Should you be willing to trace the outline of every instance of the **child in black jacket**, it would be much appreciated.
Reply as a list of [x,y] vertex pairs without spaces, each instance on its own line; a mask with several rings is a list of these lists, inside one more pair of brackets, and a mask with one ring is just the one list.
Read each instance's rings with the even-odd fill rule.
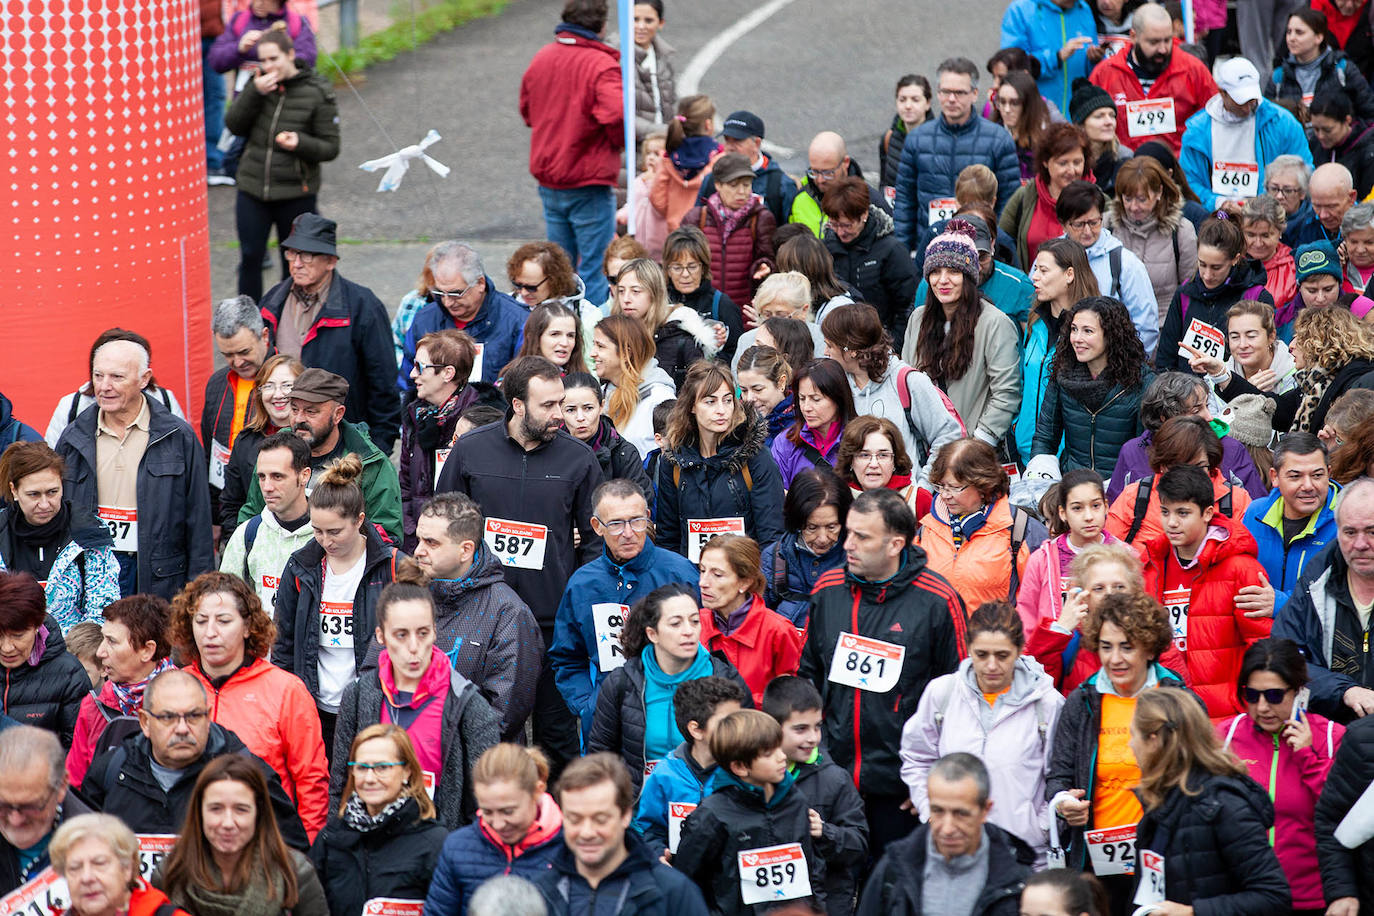
[[779,903],[792,901],[824,908],[825,869],[813,847],[809,805],[796,786],[782,747],[782,729],[771,716],[756,710],[741,710],[720,721],[710,739],[711,752],[718,765],[711,792],[683,823],[678,850],[671,863],[700,886],[713,914],[724,916],[760,916]]

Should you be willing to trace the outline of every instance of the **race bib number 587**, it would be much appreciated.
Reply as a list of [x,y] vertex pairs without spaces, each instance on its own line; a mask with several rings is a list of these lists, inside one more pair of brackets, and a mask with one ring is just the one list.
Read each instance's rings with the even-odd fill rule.
[[488,517],[485,524],[484,542],[503,566],[540,571],[544,564],[548,530],[546,526]]

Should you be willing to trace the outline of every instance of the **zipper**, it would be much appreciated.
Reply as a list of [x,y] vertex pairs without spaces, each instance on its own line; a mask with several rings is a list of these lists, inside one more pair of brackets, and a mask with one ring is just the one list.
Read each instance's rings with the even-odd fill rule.
[[278,100],[272,118],[269,130],[264,169],[263,200],[271,200],[269,191],[271,171],[271,161],[280,113],[284,104],[285,94],[284,89]]
[[1095,467],[1096,424],[1097,416],[1125,393],[1124,389],[1119,391],[1099,408],[1097,412],[1090,412],[1091,419],[1090,428],[1090,441],[1089,443],[1090,453],[1089,468]]
[[[862,762],[862,753],[860,739],[861,697],[862,691],[854,689],[853,730],[854,754],[854,763],[853,778],[857,790],[860,782],[860,773]],[[860,589],[856,587],[853,591],[854,597],[851,613],[852,624],[852,632],[858,636],[858,610],[861,594]],[[838,642],[835,649],[838,650]]]
[[[1271,758],[1271,762],[1268,792],[1272,803],[1276,803],[1278,762],[1280,747],[1280,740],[1278,734],[1271,737],[1274,745],[1274,751]],[[1275,843],[1276,827],[1272,826],[1269,830],[1269,841],[1272,847]]]

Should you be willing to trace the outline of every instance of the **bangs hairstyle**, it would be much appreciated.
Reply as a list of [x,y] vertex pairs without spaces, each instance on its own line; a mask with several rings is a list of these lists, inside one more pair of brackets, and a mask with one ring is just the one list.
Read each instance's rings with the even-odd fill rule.
[[550,298],[576,296],[578,289],[576,275],[569,257],[562,247],[551,241],[536,241],[519,246],[506,263],[507,276],[513,284],[527,261],[534,261],[544,274],[550,293]]
[[1076,151],[1080,152],[1083,158],[1083,170],[1079,178],[1088,179],[1093,160],[1090,143],[1082,128],[1071,123],[1058,122],[1048,125],[1034,151],[1036,176],[1042,184],[1049,185],[1048,162]]
[[825,340],[849,351],[850,355],[872,380],[882,381],[886,376],[892,355],[892,339],[884,327],[876,308],[866,303],[855,303],[848,306],[829,310],[822,321],[821,329]]
[[713,536],[701,549],[702,556],[708,552],[717,551],[723,555],[726,564],[737,578],[747,585],[749,594],[755,596],[762,596],[766,582],[761,570],[761,552],[757,543],[749,537],[731,534]]
[[69,853],[74,846],[86,839],[96,839],[104,842],[119,863],[129,867],[132,872],[132,879],[128,886],[131,891],[139,887],[139,844],[137,836],[121,819],[111,814],[95,813],[86,813],[62,821],[53,833],[48,845],[48,854],[54,871],[61,875],[66,871]]
[[[399,797],[414,798],[419,808],[421,819],[432,819],[437,816],[435,807],[424,784],[424,774],[409,735],[405,730],[392,723],[375,723],[361,730],[354,738],[349,750],[349,762],[356,760],[359,748],[367,741],[379,739],[390,740],[407,776]],[[349,802],[356,790],[355,767],[349,766],[338,813],[341,818],[345,813]]]
[[1148,812],[1160,806],[1171,790],[1177,789],[1190,798],[1201,793],[1190,778],[1196,769],[1216,776],[1244,778],[1248,771],[1233,754],[1223,748],[1200,700],[1190,692],[1180,687],[1160,686],[1155,689],[1143,691],[1137,698],[1132,723],[1136,732],[1143,736],[1158,736],[1159,742],[1148,761],[1141,761],[1141,779],[1137,790],[1144,810]]
[[284,365],[288,367],[294,378],[298,378],[306,369],[301,360],[288,354],[279,353],[267,358],[259,370],[250,396],[244,430],[265,433],[271,421],[266,409],[261,390],[278,368]]
[[846,424],[836,461],[836,472],[845,483],[856,489],[861,489],[853,469],[853,464],[869,436],[878,433],[886,437],[893,453],[894,475],[910,475],[913,469],[913,463],[905,448],[900,431],[890,419],[865,414]]
[[[809,361],[798,371],[792,384],[794,405],[801,405],[800,385],[808,381],[820,395],[830,401],[835,407],[835,420],[842,429],[855,419],[856,414],[852,394],[847,375],[835,360],[822,359]],[[786,439],[799,446],[806,444],[800,435],[806,424],[797,406],[793,424],[786,434]]]
[[1009,479],[994,448],[981,440],[973,437],[965,437],[946,444],[940,448],[931,470],[930,478],[933,483],[937,481],[948,483],[952,479],[973,487],[988,504],[1009,495]]
[[[668,266],[680,261],[695,262],[701,267],[701,282],[706,285],[712,282],[710,249],[708,241],[703,231],[698,227],[686,224],[669,233],[663,244],[661,263],[666,271]],[[648,258],[647,253],[643,257]]]
[[452,328],[429,333],[423,336],[416,345],[417,354],[421,346],[427,350],[431,362],[440,367],[452,367],[455,371],[453,382],[460,391],[467,385],[476,359],[476,346],[471,337],[464,331]]
[[583,336],[581,332],[580,316],[574,309],[564,302],[556,300],[541,302],[532,309],[524,327],[524,339],[516,358],[528,356],[542,356],[540,349],[543,335],[554,321],[560,319],[571,319],[573,323],[573,333],[574,339],[567,366],[581,369],[587,365]]
[[198,664],[200,660],[199,651],[194,639],[192,621],[202,601],[212,593],[230,596],[238,612],[245,622],[245,658],[266,658],[275,639],[277,630],[272,618],[264,610],[256,591],[237,576],[217,571],[207,571],[198,576],[184,587],[173,599],[171,616],[168,627],[168,637],[171,644],[185,659]]
[[1069,341],[1074,320],[1084,313],[1091,312],[1096,316],[1101,328],[1105,346],[1106,365],[1100,377],[1110,385],[1118,385],[1128,391],[1140,386],[1148,361],[1142,342],[1126,307],[1117,300],[1098,295],[1085,298],[1075,303],[1062,322],[1052,370],[1055,379],[1063,380],[1073,372],[1078,362]]
[[829,467],[815,467],[799,473],[793,480],[792,485],[784,495],[783,517],[785,530],[793,534],[799,534],[806,525],[810,517],[817,509],[827,506],[834,506],[841,526],[840,542],[843,543],[845,522],[853,497],[848,489]]
[[1110,623],[1120,628],[1132,645],[1145,651],[1151,661],[1155,661],[1169,646],[1173,637],[1173,631],[1167,610],[1152,597],[1141,592],[1115,592],[1105,596],[1095,611],[1090,611],[1081,627],[1083,637],[1082,648],[1096,653],[1104,624]]
[[[1049,110],[1041,94],[1036,80],[1023,70],[1011,70],[1003,78],[996,95],[1001,95],[1002,87],[1010,87],[1016,94],[1021,104],[1021,113],[1015,128],[1009,130],[1018,148],[1034,150],[1040,144],[1051,121]],[[995,123],[1004,124],[1000,109],[994,100],[991,120]]]
[[669,416],[667,438],[669,446],[674,449],[679,449],[685,444],[699,442],[699,432],[694,412],[697,402],[706,397],[715,395],[723,386],[726,390],[725,395],[733,400],[733,410],[729,427],[721,438],[730,437],[746,420],[746,410],[742,402],[734,396],[735,388],[734,381],[727,366],[721,363],[700,359],[690,366],[677,394],[676,402]]
[[759,757],[775,750],[781,746],[783,738],[782,728],[774,717],[760,710],[744,709],[728,715],[718,722],[710,740],[710,750],[718,765],[727,772],[731,772],[731,765],[737,763],[748,767]]
[[795,713],[823,710],[823,701],[819,692],[809,680],[795,675],[781,675],[772,679],[767,685],[763,693],[760,706],[763,711],[774,718],[781,726]]
[[15,633],[37,630],[43,624],[46,617],[46,599],[44,589],[29,572],[0,572],[0,631]]
[[602,319],[596,326],[596,331],[602,333],[614,348],[621,366],[620,380],[606,402],[606,414],[618,429],[625,429],[633,417],[640,400],[638,388],[643,379],[644,370],[655,356],[656,349],[652,334],[641,321],[623,314],[613,314]]
[[[662,268],[655,262],[646,258],[632,260],[623,265],[615,280],[617,288],[625,284],[628,278],[633,277],[644,288],[650,299],[649,311],[640,319],[651,334],[655,333],[665,324],[672,309],[668,297],[666,277]],[[625,315],[618,296],[612,308],[612,315]]]
[[170,604],[160,596],[144,593],[139,593],[113,602],[102,611],[105,621],[122,623],[129,632],[129,642],[135,652],[141,651],[149,641],[154,643],[154,662],[170,656],[171,647],[167,639],[167,631],[171,610]]
[[1115,174],[1114,198],[1109,205],[1114,220],[1125,220],[1124,200],[1133,197],[1146,197],[1156,192],[1161,196],[1151,212],[1157,221],[1164,222],[1182,202],[1182,195],[1177,185],[1161,164],[1146,155],[1138,158],[1133,157],[1120,163]]
[[1208,471],[1219,469],[1223,456],[1223,445],[1210,425],[1200,417],[1187,415],[1173,417],[1166,421],[1153,436],[1148,452],[1151,470],[1156,474],[1161,474],[1172,468],[1188,464],[1194,461],[1200,451],[1206,454]]
[[20,481],[27,476],[49,470],[56,472],[60,487],[65,469],[65,461],[44,441],[17,441],[6,448],[0,458],[0,500],[9,501],[12,497],[11,488],[17,488]]

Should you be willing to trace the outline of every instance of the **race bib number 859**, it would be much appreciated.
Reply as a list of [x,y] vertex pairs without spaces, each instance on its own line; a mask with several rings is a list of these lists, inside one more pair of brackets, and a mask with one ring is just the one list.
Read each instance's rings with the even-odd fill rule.
[[751,905],[807,897],[812,894],[806,859],[799,843],[742,851],[737,854],[742,901],[746,905]]

